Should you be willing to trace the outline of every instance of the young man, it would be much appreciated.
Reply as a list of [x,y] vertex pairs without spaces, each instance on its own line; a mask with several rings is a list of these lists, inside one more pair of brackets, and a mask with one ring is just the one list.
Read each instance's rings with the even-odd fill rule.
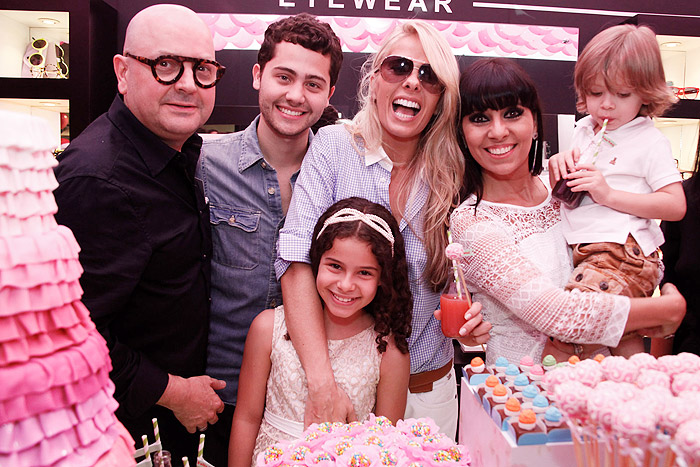
[[59,208],[56,220],[72,229],[81,248],[83,300],[109,348],[113,369],[110,375],[115,384],[115,397],[121,406],[115,413],[136,440],[153,431],[151,419],[157,416],[163,445],[176,458],[196,456],[198,441],[195,431],[215,422],[223,404],[215,392],[225,384],[204,375],[209,309],[211,239],[208,212],[202,189],[193,176],[202,141],[194,132],[209,118],[214,106],[216,84],[224,71],[216,62],[211,34],[205,23],[191,10],[177,5],[155,5],[136,14],[127,27],[123,54],[113,58],[119,93],[108,112],[97,118],[61,155],[55,172],[60,185],[54,194]]
[[227,385],[220,393],[225,405],[220,421],[208,431],[204,457],[215,465],[227,465],[227,451],[245,339],[251,322],[260,311],[282,305],[282,295],[274,270],[277,237],[291,199],[293,185],[312,136],[310,128],[321,116],[334,91],[343,56],[339,40],[328,25],[305,13],[276,21],[269,26],[252,72],[253,86],[259,93],[260,115],[243,131],[205,142],[197,169],[198,178],[202,179],[209,203],[214,245],[212,265],[212,306],[207,361],[207,374],[226,381]]

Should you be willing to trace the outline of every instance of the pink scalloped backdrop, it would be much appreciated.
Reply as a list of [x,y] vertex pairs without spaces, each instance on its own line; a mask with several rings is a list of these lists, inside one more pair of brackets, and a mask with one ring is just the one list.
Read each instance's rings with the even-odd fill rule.
[[[493,56],[568,61],[577,60],[578,44],[578,28],[573,28],[450,21],[428,21],[444,35],[456,55],[481,56]],[[262,42],[265,30],[269,24],[284,16],[277,15],[224,14],[200,14],[212,32],[216,50],[231,49],[258,50]],[[320,20],[328,22],[340,39],[344,52],[371,53],[377,50],[380,43],[393,29],[405,20],[388,18],[324,17],[319,16]]]

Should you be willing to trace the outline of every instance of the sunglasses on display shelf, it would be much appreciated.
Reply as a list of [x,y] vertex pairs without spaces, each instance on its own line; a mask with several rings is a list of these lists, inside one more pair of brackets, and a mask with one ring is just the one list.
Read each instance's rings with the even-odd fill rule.
[[216,85],[225,72],[226,68],[215,61],[211,60],[173,55],[163,55],[154,59],[150,59],[141,56],[137,56],[127,52],[125,55],[151,67],[152,73],[156,81],[164,85],[170,85],[176,83],[182,76],[184,72],[184,62],[193,62],[192,70],[195,84],[201,88],[210,88]]
[[421,65],[418,69],[418,78],[424,88],[429,92],[433,94],[439,94],[444,90],[444,86],[434,72],[429,63],[423,62],[405,57],[401,56],[388,56],[382,62],[378,70],[384,80],[390,83],[397,83],[406,79],[413,72],[414,66],[414,62]]
[[44,39],[34,39],[31,45],[35,52],[33,52],[28,56],[26,58],[27,64],[31,67],[42,67],[45,62],[46,48],[47,50],[48,42]]
[[698,96],[698,92],[700,91],[700,88],[696,87],[680,87],[670,86],[675,96],[681,99],[695,100]]
[[55,44],[57,60],[57,66],[60,77],[65,78],[69,77],[68,76],[67,52],[64,50],[64,46],[67,47],[69,43],[64,43],[61,45]]

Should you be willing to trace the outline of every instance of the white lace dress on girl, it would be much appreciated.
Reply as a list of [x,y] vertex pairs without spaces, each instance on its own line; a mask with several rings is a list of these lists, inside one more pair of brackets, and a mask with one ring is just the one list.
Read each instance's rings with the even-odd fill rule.
[[[258,453],[279,441],[299,438],[303,432],[303,420],[308,391],[307,381],[300,361],[291,341],[288,339],[283,307],[279,306],[275,310],[271,358],[272,366],[267,382],[265,417],[260,426],[253,457],[253,466]],[[372,326],[349,338],[341,340],[328,340],[329,355],[336,382],[350,398],[359,421],[363,423],[373,411],[376,400],[376,389],[379,382],[381,356],[377,350],[376,333]]]

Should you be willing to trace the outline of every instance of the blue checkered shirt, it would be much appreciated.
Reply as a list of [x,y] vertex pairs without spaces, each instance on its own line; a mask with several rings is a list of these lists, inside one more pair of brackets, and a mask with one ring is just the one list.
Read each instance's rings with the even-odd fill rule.
[[[309,251],[313,229],[320,215],[336,201],[354,196],[362,197],[382,205],[390,210],[389,191],[392,163],[383,150],[359,154],[352,141],[352,137],[342,124],[322,128],[314,139],[304,159],[299,177],[296,183],[284,227],[280,232],[277,258],[275,266],[278,279],[284,273],[291,262],[309,262]],[[432,314],[439,304],[439,294],[431,291],[427,282],[421,278],[427,259],[421,238],[423,230],[423,208],[428,198],[429,188],[425,183],[419,183],[410,198],[399,226],[405,243],[410,285],[414,300],[412,328],[409,344],[412,374],[437,369],[448,363],[453,356],[452,340],[442,334],[439,321]]]

